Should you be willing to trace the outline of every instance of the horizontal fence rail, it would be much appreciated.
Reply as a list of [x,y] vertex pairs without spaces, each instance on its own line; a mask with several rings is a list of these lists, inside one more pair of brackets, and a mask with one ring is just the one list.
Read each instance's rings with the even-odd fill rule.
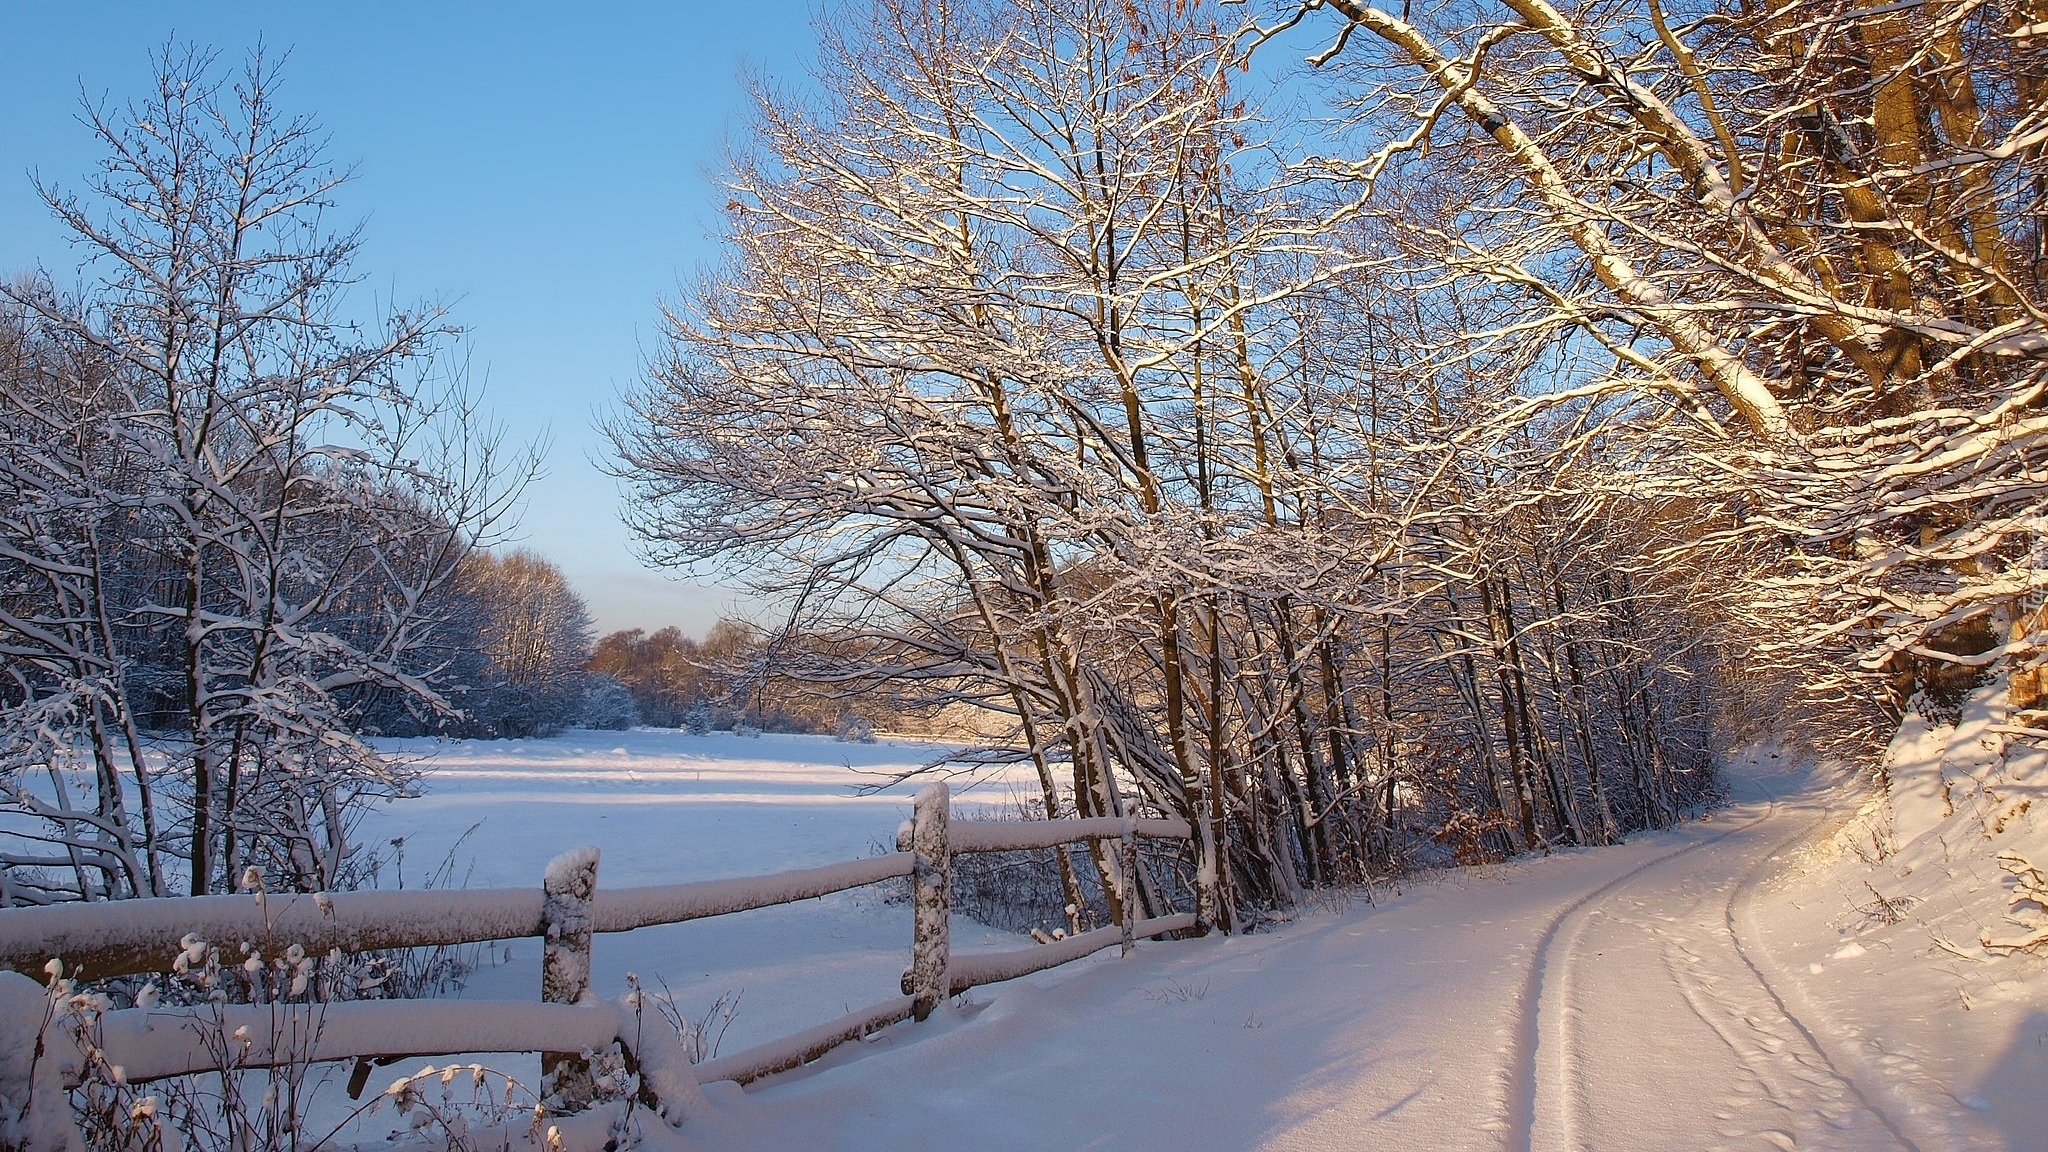
[[598,893],[591,913],[593,930],[607,933],[723,915],[799,901],[911,875],[915,859],[910,852],[895,853],[819,867],[739,879],[605,890]]
[[350,952],[441,944],[463,944],[542,935],[543,896],[539,889],[268,894],[260,907],[249,895],[155,898],[0,910],[0,967],[38,975],[50,959],[62,960],[66,972],[89,980],[166,970],[188,934],[212,943],[277,940],[299,943],[311,955],[337,948]]
[[949,844],[954,853],[1017,850],[1052,847],[1083,840],[1118,839],[1128,834],[1140,838],[1187,840],[1191,836],[1188,823],[1175,819],[1072,818],[1037,821],[960,821],[952,823]]
[[[68,974],[91,979],[164,971],[188,934],[210,942],[296,942],[310,954],[472,943],[543,936],[546,932],[542,891],[519,888],[266,895],[261,906],[247,896],[176,897],[0,910],[0,967],[37,974],[51,958],[62,961]],[[599,891],[591,911],[593,931],[608,933],[722,915],[811,898],[911,874],[912,854],[900,852],[827,866],[753,877]]]
[[[0,970],[0,1020],[22,1020],[24,999],[47,995],[38,978],[54,958],[67,976],[89,979],[168,971],[189,940],[204,940],[231,958],[243,943],[268,958],[295,944],[311,955],[540,937],[545,941],[541,1001],[408,1000],[133,1008],[103,1012],[94,1031],[100,1055],[134,1083],[223,1068],[223,1037],[237,1038],[225,1058],[236,1067],[493,1052],[541,1052],[544,1089],[568,1111],[587,1105],[592,1088],[584,1053],[618,1044],[643,1071],[643,1093],[660,1094],[663,1114],[678,1120],[701,1101],[697,1085],[725,1079],[746,1083],[809,1062],[838,1045],[907,1019],[923,1020],[944,997],[1064,964],[1113,946],[1203,929],[1188,912],[1137,919],[1138,839],[1189,841],[1188,823],[1173,819],[1099,818],[1011,822],[950,820],[950,792],[942,782],[921,790],[896,852],[817,867],[734,879],[598,890],[596,848],[575,849],[551,862],[541,889],[438,890],[166,898],[0,910]],[[590,996],[591,937],[775,906],[897,879],[910,880],[914,926],[911,961],[898,996],[789,1036],[690,1066],[675,1043],[651,1045],[633,1009]],[[1019,949],[954,955],[949,940],[951,859],[958,854],[1054,848],[1081,841],[1118,841],[1116,882],[1124,893],[1122,923]],[[67,1084],[85,1075],[86,1056],[54,1020],[43,1037]],[[31,1045],[37,1038],[4,1035],[0,1043]]]
[[[1120,927],[1108,927],[1082,933],[1035,947],[988,953],[976,953],[953,957],[950,969],[950,991],[955,994],[977,986],[1004,981],[1069,962],[1121,943],[1125,935]],[[1192,914],[1175,914],[1136,922],[1132,935],[1140,937],[1153,937],[1196,928],[1199,920]]]
[[913,1016],[914,997],[903,995],[804,1031],[727,1056],[711,1059],[694,1067],[700,1084],[729,1079],[743,1084],[800,1065],[818,1057],[842,1043],[858,1039]]

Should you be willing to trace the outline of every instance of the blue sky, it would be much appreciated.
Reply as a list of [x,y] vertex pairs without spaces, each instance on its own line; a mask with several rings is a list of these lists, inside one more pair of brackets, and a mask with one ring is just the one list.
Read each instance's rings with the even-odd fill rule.
[[32,190],[28,175],[75,188],[98,155],[78,118],[80,92],[118,104],[147,84],[151,53],[174,34],[238,62],[260,37],[270,52],[290,50],[280,103],[313,116],[332,135],[330,158],[358,172],[341,196],[341,216],[366,220],[362,289],[383,299],[444,301],[467,331],[473,373],[487,380],[489,406],[518,438],[550,437],[547,476],[531,489],[522,523],[523,543],[562,565],[589,601],[602,629],[677,624],[698,633],[735,604],[730,591],[678,583],[640,567],[617,517],[617,489],[591,462],[605,451],[591,422],[638,373],[642,347],[655,337],[659,300],[713,255],[719,197],[712,188],[724,142],[744,113],[743,68],[778,78],[800,78],[814,38],[804,9],[693,2],[589,5],[498,3],[79,3],[0,4],[0,34],[9,62],[0,71],[0,276],[44,265],[61,283],[71,279],[77,260]]

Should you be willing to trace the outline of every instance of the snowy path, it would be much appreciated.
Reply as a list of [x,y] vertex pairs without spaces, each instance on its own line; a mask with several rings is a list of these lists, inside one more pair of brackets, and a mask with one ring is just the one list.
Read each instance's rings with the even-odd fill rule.
[[1724,827],[1618,877],[1567,908],[1556,920],[1530,976],[1537,987],[1529,1108],[1532,1149],[1679,1147],[1690,1133],[1696,1147],[1915,1149],[1916,1145],[1863,1086],[1829,1054],[1842,1043],[1787,1006],[1789,992],[1755,926],[1752,903],[1757,881],[1797,843],[1810,839],[1825,819],[1814,804],[1753,799],[1720,815]]
[[1109,956],[976,995],[921,1026],[898,1028],[747,1093],[714,1090],[713,1109],[676,1135],[696,1149],[936,1149],[1141,1148],[1210,1149],[1857,1149],[2030,1148],[1971,1127],[1959,1087],[1888,1072],[1859,1055],[1871,1046],[1841,1033],[1776,956],[1758,892],[1794,852],[1845,816],[1840,797],[1766,775],[1736,781],[1736,801],[1698,823],[1616,847],[1454,875],[1379,907],[1307,916],[1270,934],[1151,946],[1127,961]]

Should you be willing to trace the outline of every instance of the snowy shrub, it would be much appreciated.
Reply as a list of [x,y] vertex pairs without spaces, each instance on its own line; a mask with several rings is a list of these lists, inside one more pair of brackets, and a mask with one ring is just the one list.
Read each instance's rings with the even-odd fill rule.
[[332,1136],[361,1117],[375,1114],[388,1102],[404,1130],[393,1129],[390,1139],[396,1140],[406,1133],[418,1134],[449,1152],[509,1151],[514,1146],[558,1152],[562,1146],[558,1131],[547,1123],[548,1112],[528,1086],[503,1072],[475,1064],[450,1064],[438,1069],[430,1063],[411,1076],[402,1076],[344,1120],[312,1147],[324,1147]]
[[629,994],[625,1003],[639,1016],[639,1027],[648,1027],[644,1009],[651,1004],[659,1021],[689,1064],[699,1064],[716,1057],[726,1034],[736,1018],[743,992],[735,990],[724,991],[701,1013],[693,1018],[682,1009],[665,983],[660,994],[653,994],[644,989],[636,973],[628,973]]
[[[442,945],[382,949],[346,954],[353,969],[349,992],[339,998],[360,999],[423,999],[461,990],[467,977],[492,955],[483,944]],[[361,888],[409,887],[405,871],[405,837],[392,838],[381,851],[364,853]],[[415,877],[409,886],[429,890],[467,887],[467,875],[458,876],[458,859],[466,842],[482,827],[481,822],[468,826],[424,877]]]
[[836,739],[841,742],[872,744],[876,742],[876,735],[872,723],[865,717],[857,713],[848,712],[842,715],[836,727]]
[[[1079,932],[1108,925],[1111,920],[1098,875],[1088,852],[1078,844],[1064,847],[960,854],[953,857],[952,906],[955,911],[992,928],[1050,936],[1064,931]],[[1181,909],[1192,908],[1191,887],[1178,877],[1177,859],[1157,842],[1141,841],[1140,863],[1168,904]],[[1065,853],[1083,898],[1078,905],[1068,900],[1060,865],[1060,854]]]
[[[76,1087],[64,1092],[51,1070],[10,1068],[6,1083],[33,1083],[35,1094],[61,1100],[57,1115],[32,1120],[39,1099],[0,1102],[12,1125],[0,1119],[0,1147],[56,1152],[66,1147],[68,1125],[75,1125],[89,1152],[286,1152],[327,1146],[344,1128],[392,1103],[405,1128],[391,1137],[412,1134],[449,1151],[549,1147],[537,1095],[509,1075],[475,1064],[425,1070],[400,1079],[309,1142],[308,1113],[321,1089],[336,1085],[335,1064],[311,1058],[334,1002],[387,997],[432,981],[415,954],[435,953],[434,967],[446,971],[446,950],[418,949],[315,955],[265,929],[257,938],[225,947],[188,932],[163,973],[78,985],[52,959],[40,1019],[58,1028],[79,1055]],[[102,1018],[112,1009],[183,1009],[210,1069],[133,1085],[102,1044]],[[622,1053],[599,1054],[600,1088],[615,1088],[608,1100],[638,1088]],[[274,1006],[255,1023],[229,1024],[230,1007],[249,1004]],[[260,874],[251,868],[243,878],[251,897],[267,914],[270,902]],[[19,1017],[20,989],[0,985],[0,1011]],[[348,1092],[354,1096],[371,1064],[360,1059]],[[250,1052],[275,1053],[275,1064],[250,1059]]]
[[681,728],[692,735],[705,735],[728,725],[721,723],[722,715],[707,703],[699,701],[684,711],[681,720]]
[[[1079,843],[1058,847],[953,854],[952,860],[951,910],[998,930],[1030,934],[1042,942],[1112,924],[1098,873],[1089,850]],[[1139,861],[1155,892],[1173,910],[1193,908],[1193,883],[1181,847],[1172,841],[1139,840]],[[1012,808],[993,807],[959,814],[962,819],[1010,821],[1043,819],[1037,801],[1026,801]],[[900,878],[874,886],[886,905],[910,901],[909,881]],[[1063,853],[1080,900],[1070,899],[1061,860]],[[875,855],[892,849],[878,843],[870,846]]]
[[[77,1086],[67,1094],[71,1117],[91,1152],[268,1152],[299,1147],[305,1106],[322,1077],[310,1055],[321,1031],[325,1003],[338,997],[347,981],[347,964],[338,951],[316,959],[293,944],[268,957],[245,941],[238,962],[223,963],[220,948],[188,934],[168,976],[137,985],[132,981],[116,982],[125,992],[74,985],[54,959],[48,969],[51,1016],[81,1056]],[[211,1070],[137,1085],[107,1056],[102,1043],[102,1017],[118,1007],[150,1007],[160,1003],[189,1008]],[[305,1011],[273,1013],[268,1036],[252,1036],[247,1024],[230,1029],[223,1014],[230,1003],[309,1004],[311,1027]],[[256,1046],[284,1057],[269,1067],[246,1067],[247,1053]]]
[[631,689],[615,676],[593,673],[584,678],[580,724],[587,728],[618,731],[629,729],[639,722],[638,710]]
[[954,910],[990,927],[1017,932],[1041,931],[1045,932],[1084,931],[1110,922],[1099,883],[1086,859],[1076,860],[1075,872],[1084,892],[1084,905],[1076,906],[1068,901],[1060,870],[1059,855],[1065,851],[1073,860],[1078,850],[1073,846],[1066,847],[962,854],[954,856],[951,896]]
[[78,1085],[70,1092],[71,1113],[87,1149],[126,1152],[157,1152],[178,1146],[164,1094],[128,1084],[122,1069],[110,1063],[100,1045],[100,1016],[113,1005],[104,994],[75,992],[53,960],[49,990],[53,1018],[57,1019],[83,1058]]

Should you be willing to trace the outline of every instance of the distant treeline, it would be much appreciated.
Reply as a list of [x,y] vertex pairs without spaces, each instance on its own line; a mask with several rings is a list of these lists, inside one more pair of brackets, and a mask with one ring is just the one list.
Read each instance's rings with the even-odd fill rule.
[[[637,723],[697,731],[726,730],[738,727],[782,732],[860,734],[876,724],[899,725],[906,719],[877,698],[851,703],[824,687],[789,676],[790,658],[816,645],[812,638],[767,638],[753,626],[723,618],[699,641],[670,626],[651,633],[638,629],[616,631],[600,639],[586,667],[594,681],[620,685],[629,695]],[[610,726],[594,714],[583,721],[589,728]]]

